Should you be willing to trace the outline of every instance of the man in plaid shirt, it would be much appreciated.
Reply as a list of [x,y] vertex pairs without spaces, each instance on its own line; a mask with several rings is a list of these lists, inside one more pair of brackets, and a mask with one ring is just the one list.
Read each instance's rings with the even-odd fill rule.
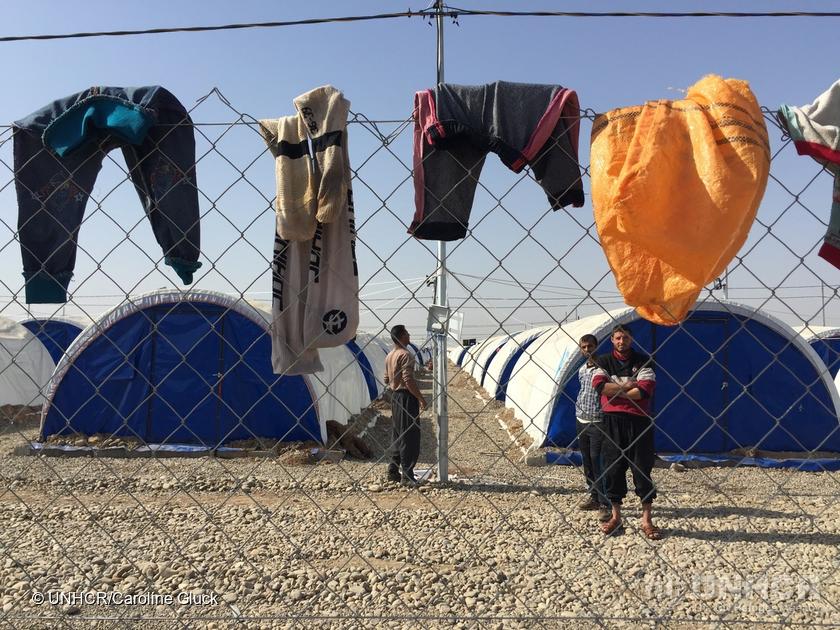
[[602,475],[601,448],[603,439],[602,422],[603,415],[599,393],[593,388],[593,376],[598,367],[594,360],[594,353],[599,345],[595,335],[587,334],[580,339],[579,348],[586,360],[579,371],[580,390],[576,402],[577,436],[583,464],[583,470],[590,496],[577,506],[582,510],[600,510],[602,520],[609,517],[609,502],[606,497],[604,480]]

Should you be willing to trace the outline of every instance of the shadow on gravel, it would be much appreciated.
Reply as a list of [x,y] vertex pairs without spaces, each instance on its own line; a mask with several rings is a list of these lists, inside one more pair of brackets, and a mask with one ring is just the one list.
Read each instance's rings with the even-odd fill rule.
[[451,490],[467,492],[490,492],[499,494],[512,493],[519,493],[537,491],[540,496],[559,495],[580,495],[579,489],[553,486],[542,486],[531,484],[511,484],[502,482],[496,483],[491,482],[461,483],[455,481],[445,484],[441,484],[437,487],[444,487]]
[[726,518],[732,516],[739,516],[757,518],[795,518],[802,515],[800,513],[790,512],[784,512],[759,508],[732,506],[700,507],[684,507],[661,506],[657,505],[655,511],[665,517],[678,518],[711,518]]
[[707,541],[759,543],[787,543],[800,545],[807,544],[827,545],[835,547],[840,546],[840,534],[833,534],[817,533],[811,534],[791,532],[764,531],[752,532],[733,530],[695,530],[691,531],[683,529],[667,527],[668,537],[675,537]]

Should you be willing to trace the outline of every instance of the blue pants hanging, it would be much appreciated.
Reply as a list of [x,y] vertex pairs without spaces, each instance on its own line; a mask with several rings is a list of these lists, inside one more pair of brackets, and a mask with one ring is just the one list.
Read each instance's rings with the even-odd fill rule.
[[192,274],[199,266],[200,235],[198,197],[195,176],[195,144],[192,122],[184,107],[170,92],[159,86],[133,88],[97,87],[57,100],[14,124],[14,161],[19,212],[18,227],[22,253],[27,303],[62,303],[67,301],[67,288],[75,266],[78,234],[87,202],[106,153],[117,147],[122,148],[130,178],[136,189],[149,219],[156,239],[163,250],[165,263],[174,269],[186,285],[192,283]]

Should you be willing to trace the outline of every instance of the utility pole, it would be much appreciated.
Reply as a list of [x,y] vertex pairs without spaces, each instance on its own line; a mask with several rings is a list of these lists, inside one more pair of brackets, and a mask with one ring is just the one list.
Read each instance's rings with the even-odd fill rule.
[[[438,428],[438,467],[437,476],[439,481],[444,482],[448,481],[448,424],[447,351],[447,332],[435,333],[435,351],[434,371],[433,375],[436,395],[435,406]],[[444,30],[443,0],[436,0],[434,7],[436,11],[436,41],[437,47],[436,62],[436,84],[444,83]],[[437,251],[437,280],[435,288],[435,302],[444,308],[448,305],[447,301],[446,242],[439,240]]]

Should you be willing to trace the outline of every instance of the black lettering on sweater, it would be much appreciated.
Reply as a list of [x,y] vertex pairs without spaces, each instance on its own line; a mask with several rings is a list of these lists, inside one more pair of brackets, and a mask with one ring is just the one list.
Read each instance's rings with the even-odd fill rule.
[[318,221],[311,246],[309,268],[310,272],[313,276],[312,281],[318,284],[320,277],[322,255],[323,225]]

